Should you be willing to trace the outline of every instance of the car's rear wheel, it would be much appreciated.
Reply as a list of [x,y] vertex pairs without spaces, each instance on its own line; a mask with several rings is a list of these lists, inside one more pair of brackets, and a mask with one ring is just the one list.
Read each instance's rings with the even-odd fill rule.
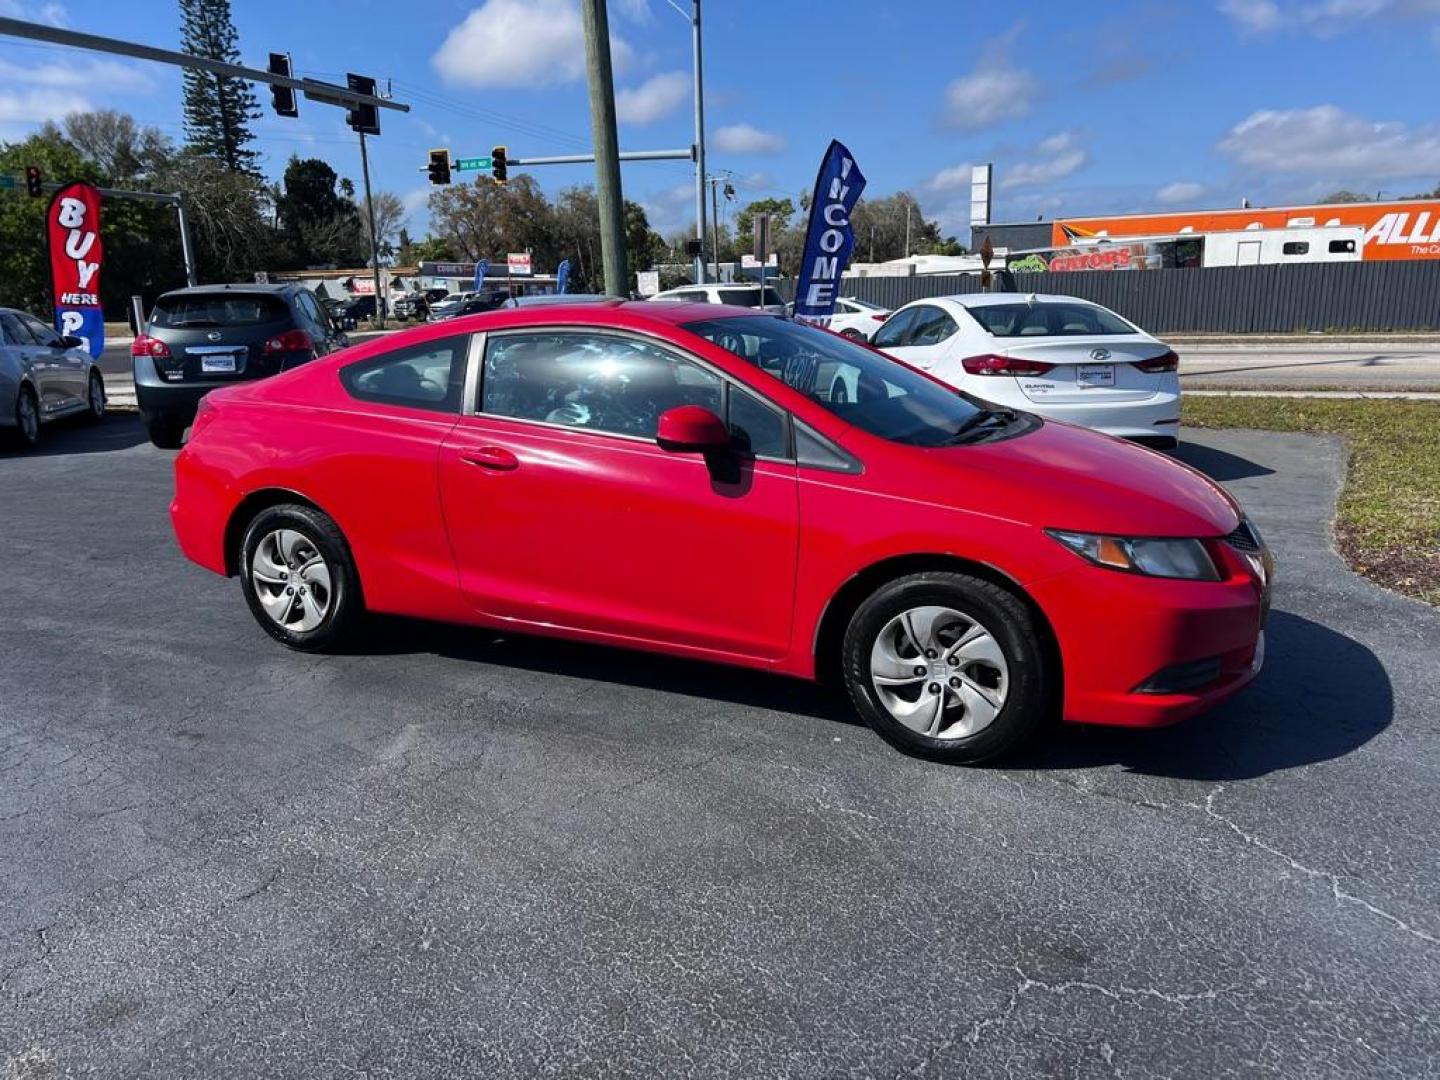
[[147,423],[147,434],[152,444],[158,448],[167,449],[178,449],[182,446],[184,433],[186,425],[176,421],[165,419],[156,419]]
[[843,644],[843,669],[848,692],[859,713],[882,737],[900,749],[932,759],[955,763],[976,763],[1004,754],[1030,737],[1053,708],[1056,677],[1034,617],[1020,598],[992,582],[961,573],[931,572],[904,576],[882,587],[861,604],[851,619]]
[[21,449],[32,449],[38,444],[40,435],[40,419],[38,401],[32,388],[28,386],[21,386],[16,397],[14,439]]
[[94,421],[103,420],[106,410],[106,398],[103,381],[99,372],[92,371],[89,378],[87,397],[87,418]]
[[285,504],[263,509],[251,520],[243,535],[238,563],[242,588],[252,614],[266,632],[289,648],[304,651],[322,651],[338,644],[353,630],[363,614],[363,603],[353,562],[343,535],[330,517],[305,505]]

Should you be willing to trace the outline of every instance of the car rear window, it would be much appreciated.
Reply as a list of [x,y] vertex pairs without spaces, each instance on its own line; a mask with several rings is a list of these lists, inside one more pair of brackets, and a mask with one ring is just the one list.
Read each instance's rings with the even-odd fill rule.
[[225,292],[192,294],[159,298],[152,313],[151,326],[159,328],[175,328],[258,325],[283,320],[289,317],[289,309],[284,300],[274,295]]
[[763,305],[782,305],[784,302],[775,289],[767,287],[764,291],[764,299],[761,301],[761,290],[752,288],[730,289],[719,289],[718,294],[720,303],[733,306],[750,307],[757,307]]
[[982,305],[967,308],[970,315],[994,337],[1125,335],[1137,333],[1137,329],[1106,309],[1089,303],[1042,302],[1022,302]]

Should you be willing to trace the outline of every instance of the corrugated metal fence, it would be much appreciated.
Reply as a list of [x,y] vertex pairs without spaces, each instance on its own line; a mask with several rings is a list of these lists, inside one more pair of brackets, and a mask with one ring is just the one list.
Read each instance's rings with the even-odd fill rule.
[[[1086,298],[1112,309],[1151,332],[1181,331],[1252,333],[1322,330],[1371,331],[1440,329],[1440,261],[1401,261],[1138,271],[1104,271],[1014,274],[1016,288],[1023,292],[1058,293]],[[967,275],[845,278],[841,293],[893,308],[914,299],[980,291],[978,277]],[[793,282],[778,283],[789,298]]]

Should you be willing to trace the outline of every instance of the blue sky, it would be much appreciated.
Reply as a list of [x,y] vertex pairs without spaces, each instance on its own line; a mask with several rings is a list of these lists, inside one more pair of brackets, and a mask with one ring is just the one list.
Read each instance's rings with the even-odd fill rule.
[[[969,163],[995,162],[995,220],[1164,208],[1304,201],[1343,186],[1402,195],[1439,183],[1440,0],[1134,0],[984,4],[945,0],[707,0],[705,75],[710,167],[732,173],[740,202],[807,189],[827,140],[837,136],[854,151],[875,196],[908,188],[948,232],[967,233]],[[347,69],[393,80],[394,97],[413,106],[409,116],[386,112],[372,150],[372,179],[405,199],[417,236],[427,228],[423,164],[428,147],[448,145],[457,156],[482,154],[502,142],[517,156],[587,151],[590,125],[575,0],[429,0],[425,3],[232,0],[245,61],[260,67],[268,50],[289,50],[300,73],[342,81]],[[0,38],[0,139],[11,139],[71,109],[116,107],[181,138],[180,79],[173,69],[18,43]],[[691,141],[689,24],[664,0],[610,0],[623,149],[680,148]],[[0,1],[0,13],[175,48],[179,42],[175,0]],[[262,92],[266,114],[256,128],[267,171],[277,175],[292,152],[323,158],[359,183],[358,151],[340,110],[302,100],[299,121],[274,117]],[[625,195],[645,205],[656,228],[672,232],[694,219],[688,162],[626,164]],[[589,166],[550,166],[534,172],[547,191],[593,179]]]

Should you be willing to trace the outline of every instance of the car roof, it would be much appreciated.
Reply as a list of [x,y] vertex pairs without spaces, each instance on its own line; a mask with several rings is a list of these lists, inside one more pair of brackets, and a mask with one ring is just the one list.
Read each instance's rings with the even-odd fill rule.
[[1083,298],[1061,294],[1048,294],[1013,292],[987,292],[983,293],[958,294],[922,299],[947,301],[967,307],[979,307],[1013,303],[1075,303],[1097,306],[1094,302]]
[[305,286],[294,283],[272,284],[221,283],[183,287],[162,293],[161,298],[220,293],[229,291],[278,295],[285,295]]
[[648,301],[632,301],[613,298],[599,301],[503,308],[447,320],[432,325],[472,331],[565,323],[621,327],[651,325],[681,325],[691,322],[734,317],[778,317],[764,311],[699,302],[673,301],[659,304]]

